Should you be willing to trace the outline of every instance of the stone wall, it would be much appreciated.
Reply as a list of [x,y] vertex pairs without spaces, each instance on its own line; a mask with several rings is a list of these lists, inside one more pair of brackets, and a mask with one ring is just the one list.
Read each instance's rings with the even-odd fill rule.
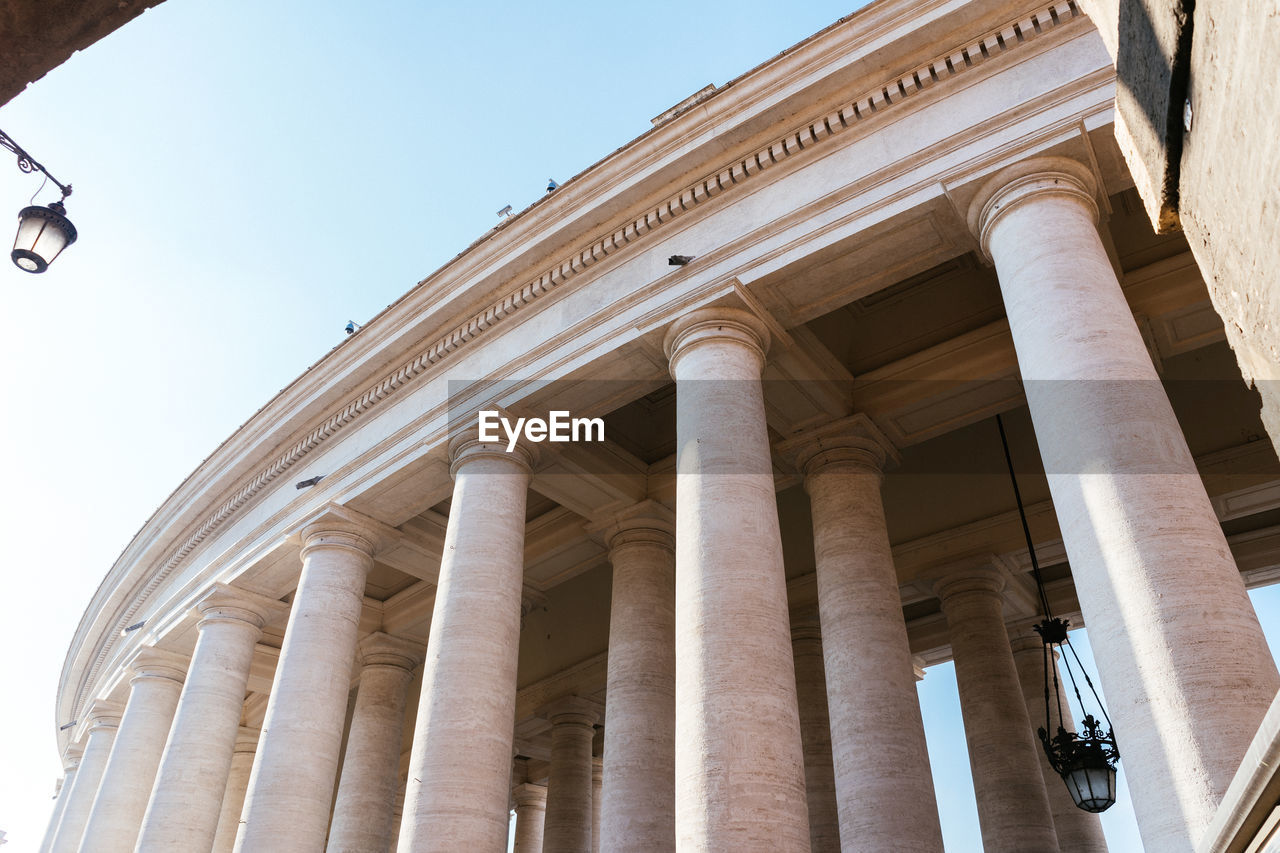
[[1272,0],[1080,0],[1099,28],[1117,66],[1116,135],[1156,230],[1182,229],[1201,269],[1245,379],[1257,389],[1262,399],[1262,418],[1274,444],[1280,449],[1280,246],[1275,222],[1280,206],[1280,90],[1266,82],[1274,77],[1274,57],[1280,54],[1280,3]]

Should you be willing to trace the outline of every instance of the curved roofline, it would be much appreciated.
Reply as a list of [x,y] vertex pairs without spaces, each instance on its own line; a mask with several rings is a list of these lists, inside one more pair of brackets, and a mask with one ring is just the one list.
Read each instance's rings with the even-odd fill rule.
[[[509,282],[497,281],[506,267],[525,269],[595,233],[627,211],[641,207],[656,186],[664,188],[707,159],[724,159],[724,152],[793,117],[787,110],[790,100],[836,76],[839,90],[854,87],[871,74],[887,76],[895,65],[875,50],[876,41],[890,36],[928,44],[943,37],[960,41],[945,23],[958,9],[967,11],[966,33],[998,24],[1029,5],[1005,0],[980,13],[971,12],[972,0],[932,0],[924,5],[906,0],[880,0],[836,22],[733,79],[707,97],[648,130],[565,181],[556,192],[544,195],[515,215],[499,223],[371,318],[362,330],[337,344],[265,403],[225,439],[171,492],[136,532],[99,584],[78,624],[66,656],[59,684],[60,697],[95,621],[100,621],[111,594],[121,595],[126,575],[144,563],[148,548],[170,553],[173,541],[230,492],[246,473],[315,423],[309,409],[329,411],[367,378],[381,371],[413,343],[448,329],[483,297]],[[890,57],[902,63],[913,56],[896,43]],[[439,296],[446,310],[432,303]],[[387,325],[397,315],[401,323]]]

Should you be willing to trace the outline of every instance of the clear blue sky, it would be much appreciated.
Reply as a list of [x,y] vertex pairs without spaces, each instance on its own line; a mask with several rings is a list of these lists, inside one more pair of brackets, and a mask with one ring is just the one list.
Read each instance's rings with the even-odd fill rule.
[[[341,340],[347,320],[364,321],[490,228],[503,205],[521,208],[540,197],[548,177],[565,180],[649,128],[649,119],[709,83],[721,84],[849,13],[857,1],[796,3],[478,4],[169,0],[54,71],[0,110],[0,125],[74,190],[67,208],[82,237],[39,278],[0,264],[2,391],[8,407],[0,450],[6,567],[0,577],[2,673],[8,699],[0,710],[0,824],[16,853],[36,850],[58,774],[53,706],[57,678],[76,623],[106,570],[145,519],[201,460],[271,396]],[[921,689],[950,852],[980,848],[950,666],[932,668]],[[0,212],[24,206],[40,182],[0,159]],[[1122,802],[1108,828],[1116,852],[1139,850]]]

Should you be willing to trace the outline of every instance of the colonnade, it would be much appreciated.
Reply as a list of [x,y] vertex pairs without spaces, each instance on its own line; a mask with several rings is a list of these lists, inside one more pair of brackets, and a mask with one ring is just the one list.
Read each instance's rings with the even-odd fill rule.
[[[760,380],[771,338],[766,322],[747,310],[709,306],[675,319],[663,344],[678,391],[676,512],[650,500],[597,523],[614,571],[602,763],[592,757],[598,707],[569,696],[539,711],[551,726],[552,753],[547,787],[511,780],[526,497],[536,457],[463,435],[449,445],[453,493],[427,647],[379,633],[356,643],[366,576],[390,531],[352,512],[330,512],[304,528],[301,573],[260,734],[240,725],[254,643],[285,604],[221,584],[199,600],[199,638],[190,661],[152,651],[137,656],[125,708],[96,702],[83,713],[85,736],[65,758],[66,777],[44,848],[55,853],[182,850],[255,851],[502,851],[507,845],[509,804],[516,806],[516,850],[555,853],[671,850],[943,850],[938,812],[879,485],[897,451],[864,415],[844,418],[771,446]],[[1149,850],[1187,852],[1215,806],[1280,682],[1219,527],[1100,241],[1092,176],[1071,160],[1032,160],[994,175],[974,200],[970,225],[995,264],[1056,509]],[[1000,594],[1008,572],[990,555],[958,555],[932,577],[950,632],[985,851],[1104,851],[1096,819],[1065,806],[1033,736],[1025,640],[1007,633]],[[818,612],[797,619],[789,612],[773,474],[775,451],[802,473],[813,517]],[[422,664],[422,689],[398,824],[398,761],[410,674]],[[361,673],[343,761],[341,754],[353,658]]]

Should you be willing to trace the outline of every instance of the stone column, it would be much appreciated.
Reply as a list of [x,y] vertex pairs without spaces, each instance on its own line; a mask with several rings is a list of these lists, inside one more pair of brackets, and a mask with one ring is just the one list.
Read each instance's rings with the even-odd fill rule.
[[856,415],[817,428],[779,445],[780,452],[793,458],[804,475],[811,506],[817,586],[840,832],[844,843],[942,853],[942,838],[911,654],[880,493],[884,468],[898,459],[895,449],[865,415]]
[[607,667],[606,716],[600,838],[605,850],[615,853],[672,850],[675,844],[675,594],[674,515],[659,503],[646,501],[628,510],[604,529],[613,571]]
[[1022,695],[1002,614],[1003,574],[988,561],[957,569],[934,584],[949,628],[959,695],[985,853],[1057,853],[1059,847],[1039,765],[1038,748]]
[[547,787],[527,783],[523,783],[514,789],[513,796],[515,802],[516,824],[513,853],[543,853],[544,822],[547,798]]
[[392,841],[394,817],[390,808],[399,787],[399,761],[408,690],[414,668],[422,662],[424,650],[419,644],[377,632],[360,642],[361,675],[326,849],[331,853],[358,853],[389,850]]
[[80,764],[83,751],[81,746],[73,744],[67,748],[63,758],[63,766],[64,774],[57,791],[55,805],[39,849],[39,853],[48,853],[54,840],[62,819],[73,783]]
[[592,817],[592,742],[594,735],[594,724],[598,716],[594,705],[576,697],[569,697],[540,712],[552,725],[552,744],[548,778],[544,838],[544,846],[550,851],[561,853],[591,853]]
[[970,208],[969,223],[996,266],[1028,401],[1055,508],[1113,720],[1145,847],[1165,853],[1189,852],[1212,816],[1280,684],[1276,668],[1186,443],[1098,235],[1094,180],[1089,170],[1075,161],[1044,157],[1000,171],[980,191]]
[[264,624],[286,612],[281,602],[219,583],[197,603],[199,634],[139,836],[136,853],[167,853],[174,850],[211,849],[217,829],[239,727],[254,650]]
[[133,853],[154,780],[171,726],[189,661],[185,657],[147,647],[139,653],[131,666],[134,675],[130,681],[130,693],[81,844],[82,853]]
[[74,853],[78,851],[101,780],[106,767],[121,717],[120,707],[107,702],[95,701],[89,707],[82,718],[87,736],[80,764],[67,795],[67,804],[56,834],[50,847],[52,853]]
[[[1076,807],[1062,779],[1050,766],[1041,747],[1038,751],[1041,770],[1061,853],[1109,853],[1099,817]],[[1032,631],[1032,623],[1028,622],[1011,629],[1014,660],[1033,733],[1046,724],[1044,646],[1039,636]],[[1069,730],[1076,730],[1069,706],[1065,704],[1069,685],[1058,677],[1064,703],[1061,723]],[[1050,701],[1049,735],[1056,733],[1060,720],[1056,703]]]
[[393,801],[392,815],[393,819],[391,834],[391,842],[388,849],[392,853],[397,849],[399,833],[404,811],[404,788],[405,784],[404,780],[398,780],[397,785],[397,794]]
[[592,853],[599,853],[601,845],[601,824],[603,780],[603,762],[601,757],[593,757],[592,764],[591,784],[592,790],[592,815],[591,848]]
[[[840,830],[835,785],[829,713],[821,634],[817,612],[797,617],[794,613],[791,630],[803,748],[811,850],[815,853],[840,853]],[[863,755],[864,763],[872,756]]]
[[522,587],[526,497],[533,458],[522,445],[509,454],[501,443],[481,443],[472,431],[450,443],[454,487],[430,631],[398,849],[410,853],[465,851],[469,853],[495,853],[506,847]]
[[229,853],[233,850],[253,763],[260,734],[259,730],[241,726],[238,731],[212,849],[212,853]]
[[677,665],[676,803],[677,846],[693,849],[742,850],[769,846],[788,851],[808,850],[809,836],[802,750],[783,563],[770,448],[760,378],[770,334],[762,321],[746,311],[727,308],[698,309],[674,323],[663,342],[677,386],[677,510],[676,643]]
[[302,574],[295,594],[256,753],[235,850],[245,852],[288,849],[320,850],[324,847],[339,760],[365,583],[374,552],[388,535],[383,525],[337,506],[330,506],[322,516],[302,529]]

